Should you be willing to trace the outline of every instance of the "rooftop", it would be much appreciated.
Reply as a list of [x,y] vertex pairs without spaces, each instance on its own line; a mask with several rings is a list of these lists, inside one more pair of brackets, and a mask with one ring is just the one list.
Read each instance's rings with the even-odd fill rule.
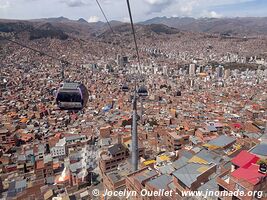
[[164,190],[168,189],[168,183],[169,185],[172,181],[172,176],[168,175],[162,175],[160,176],[155,178],[147,182],[147,184],[151,186],[157,190],[162,189],[166,189]]
[[142,184],[142,182],[155,176],[158,174],[156,171],[147,169],[145,170],[135,174],[133,178],[136,180],[141,184]]
[[252,164],[252,163],[256,163],[259,159],[257,156],[250,153],[244,150],[242,151],[235,157],[230,161],[235,165],[239,167],[246,168]]
[[226,146],[236,141],[236,139],[225,135],[222,135],[208,142],[208,144],[219,147],[221,147],[221,148]]
[[62,88],[65,89],[77,89],[77,86],[78,88],[80,84],[78,83],[76,83],[64,82]]
[[108,150],[111,155],[115,155],[119,152],[127,150],[126,149],[126,147],[122,144],[118,143],[120,144],[116,144],[109,148],[108,149]]
[[265,175],[261,173],[258,171],[259,167],[259,165],[253,164],[246,168],[239,168],[232,172],[231,175],[236,178],[238,179],[245,180],[250,183],[254,185],[258,184],[260,181],[262,177],[266,177],[266,173]]
[[173,172],[173,175],[182,182],[189,188],[191,187],[192,183],[194,183],[197,179],[198,176],[208,170],[210,167],[215,166],[214,164],[206,165],[194,163],[190,163],[186,165],[185,165],[182,167]]
[[260,143],[262,144],[257,144],[251,151],[251,153],[261,156],[263,156],[267,157],[267,143]]

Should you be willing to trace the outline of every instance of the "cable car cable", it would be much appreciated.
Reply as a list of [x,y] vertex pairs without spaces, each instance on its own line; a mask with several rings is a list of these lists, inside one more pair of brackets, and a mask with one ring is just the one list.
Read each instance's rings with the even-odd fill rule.
[[141,67],[140,58],[137,44],[135,31],[132,17],[130,4],[129,1],[130,0],[127,0],[127,5],[130,19],[132,32],[134,39],[135,47],[137,55],[138,62],[139,66],[139,68]]
[[96,0],[97,3],[99,8],[100,8],[101,11],[109,27],[113,34],[114,34],[114,32],[111,25],[104,12],[98,0]]

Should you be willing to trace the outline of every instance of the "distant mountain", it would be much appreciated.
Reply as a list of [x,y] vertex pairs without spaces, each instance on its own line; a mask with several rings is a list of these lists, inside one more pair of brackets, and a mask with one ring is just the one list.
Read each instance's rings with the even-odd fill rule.
[[147,30],[149,30],[158,34],[176,34],[180,32],[178,29],[164,25],[165,24],[150,24],[152,25],[147,25]]
[[58,28],[54,26],[50,23],[44,23],[33,29],[29,31],[29,39],[31,40],[45,38],[56,38],[61,40],[65,40],[68,39],[68,35]]
[[81,18],[77,20],[78,22],[83,23],[88,23],[88,21],[84,20],[86,19]]
[[48,22],[41,22],[39,23],[27,21],[16,21],[0,20],[0,32],[11,33],[13,33],[18,36],[19,34],[24,33],[28,33],[29,39],[31,40],[45,38],[56,38],[62,40],[68,39],[68,35],[63,31],[59,28]]
[[238,18],[240,17],[234,18],[200,18],[198,19],[187,17],[182,18],[178,17],[173,17],[169,18],[165,17],[157,17],[140,23],[145,25],[158,24],[162,24],[179,29],[180,30],[196,32],[216,33],[223,34],[227,34],[234,35],[239,34],[243,35],[252,34],[267,34],[267,17],[250,17]]
[[58,22],[65,22],[71,20],[65,17],[61,16],[61,17],[52,18],[48,18],[36,19],[39,21],[43,21]]
[[[97,38],[106,43],[121,44],[123,45],[128,44],[132,42],[132,32],[131,25],[128,23],[124,23],[113,27],[114,34],[112,33],[110,29],[106,29],[103,31],[98,31],[95,35]],[[153,40],[157,38],[163,38],[168,35],[171,35],[179,37],[185,33],[182,33],[177,29],[160,24],[146,25],[135,24],[135,29],[137,38],[145,38]]]
[[32,31],[34,27],[29,23],[24,21],[17,21],[7,20],[3,20],[5,21],[0,21],[0,32],[11,33],[9,32],[14,32],[19,33],[25,30]]
[[[136,27],[135,28],[137,33],[143,35],[148,35],[148,36],[152,34],[176,34],[181,32],[178,29],[161,24],[142,25],[138,24],[134,26]],[[131,35],[132,29],[131,31],[131,27],[129,23],[118,23],[118,25],[113,25],[113,28],[112,28],[115,33],[115,34],[130,35]],[[111,30],[107,30],[103,32],[105,33],[101,34],[102,36],[106,35],[107,36],[111,34]]]
[[[165,17],[157,17],[135,25],[136,31],[139,36],[151,37],[151,36],[168,34],[183,34],[183,32],[193,32],[216,33],[224,36],[247,35],[261,35],[267,33],[267,17],[263,18],[248,17],[244,18],[201,18],[197,19],[188,17],[181,18],[177,17],[173,17],[169,18]],[[68,38],[70,36],[79,36],[79,38],[98,37],[106,39],[110,38],[111,32],[107,23],[103,22],[88,23],[85,19],[81,18],[77,20],[73,20],[63,17],[59,17],[55,18],[48,18],[29,20],[16,20],[0,19],[0,32],[12,32],[18,35],[25,32],[29,34],[29,39],[50,38],[55,38],[63,40]],[[131,28],[129,23],[125,23],[118,21],[109,21],[115,33],[124,36],[129,36],[131,33]]]
[[166,18],[168,17],[156,17],[154,18],[153,18],[143,22],[140,23],[143,24],[147,25],[152,24],[162,24],[172,27],[177,26],[178,28],[178,25],[181,26],[190,24],[194,22],[195,22],[196,19],[195,18],[187,17],[180,18],[176,17]]
[[125,24],[124,22],[119,21],[115,20],[111,20],[113,21],[110,21],[111,26],[115,26]]
[[[48,18],[29,20],[12,20],[0,19],[0,32],[12,32],[17,35],[23,32],[28,33],[31,40],[43,38],[55,38],[63,40],[68,38],[69,35],[76,36],[84,37],[97,36],[102,36],[106,38],[110,37],[111,31],[107,23],[101,22],[88,23],[85,19],[81,18],[77,20],[71,20],[62,16],[57,18]],[[152,34],[175,34],[181,32],[175,28],[167,26],[163,24],[158,24],[144,25],[136,24],[136,29],[139,35],[145,35],[148,37]],[[110,21],[112,28],[116,34],[127,35],[131,35],[131,27],[129,23],[125,23],[118,21],[112,20],[114,21]]]

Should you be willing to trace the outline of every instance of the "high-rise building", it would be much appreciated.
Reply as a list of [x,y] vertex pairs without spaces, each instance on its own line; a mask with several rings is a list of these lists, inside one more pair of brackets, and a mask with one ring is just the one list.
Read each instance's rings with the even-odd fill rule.
[[195,75],[196,69],[196,65],[194,64],[190,64],[189,67],[189,75],[191,76]]
[[164,75],[168,75],[168,70],[167,66],[163,66],[163,73]]
[[179,68],[179,75],[183,75],[183,71],[184,72],[182,68]]
[[128,58],[129,57],[125,56],[117,55],[117,62],[118,66],[123,67],[129,63]]
[[156,75],[158,71],[158,67],[154,65],[152,65],[154,75],[155,73]]
[[199,66],[199,73],[203,73],[204,71],[204,66]]
[[217,76],[217,78],[223,78],[224,68],[224,67],[220,65],[220,66],[216,68]]

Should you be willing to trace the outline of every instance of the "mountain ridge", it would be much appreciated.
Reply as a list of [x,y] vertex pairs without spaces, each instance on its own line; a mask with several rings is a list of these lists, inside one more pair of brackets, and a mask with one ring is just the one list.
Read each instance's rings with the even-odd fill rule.
[[203,18],[181,17],[156,17],[139,23],[144,25],[157,24],[162,24],[185,31],[212,33],[231,34],[235,35],[242,34],[267,34],[267,17],[246,17],[224,18]]
[[[267,31],[267,17],[252,17],[220,18],[198,18],[198,19],[190,17],[157,17],[135,24],[136,28],[139,33],[143,31],[149,38],[149,33],[158,34],[176,34],[182,32],[191,32],[213,34],[218,34],[224,36],[245,36],[266,35]],[[47,18],[28,20],[0,19],[0,32],[14,32],[19,33],[25,31],[35,34],[34,35],[33,39],[45,36],[46,37],[67,38],[67,35],[78,35],[87,37],[88,36],[96,36],[103,35],[107,38],[111,33],[107,23],[99,21],[97,22],[88,22],[82,18],[75,20],[73,20],[62,16],[60,17]],[[121,34],[130,34],[130,28],[129,23],[111,20],[110,23],[115,32]],[[47,33],[42,34],[42,30]],[[38,35],[38,37],[34,36]]]

